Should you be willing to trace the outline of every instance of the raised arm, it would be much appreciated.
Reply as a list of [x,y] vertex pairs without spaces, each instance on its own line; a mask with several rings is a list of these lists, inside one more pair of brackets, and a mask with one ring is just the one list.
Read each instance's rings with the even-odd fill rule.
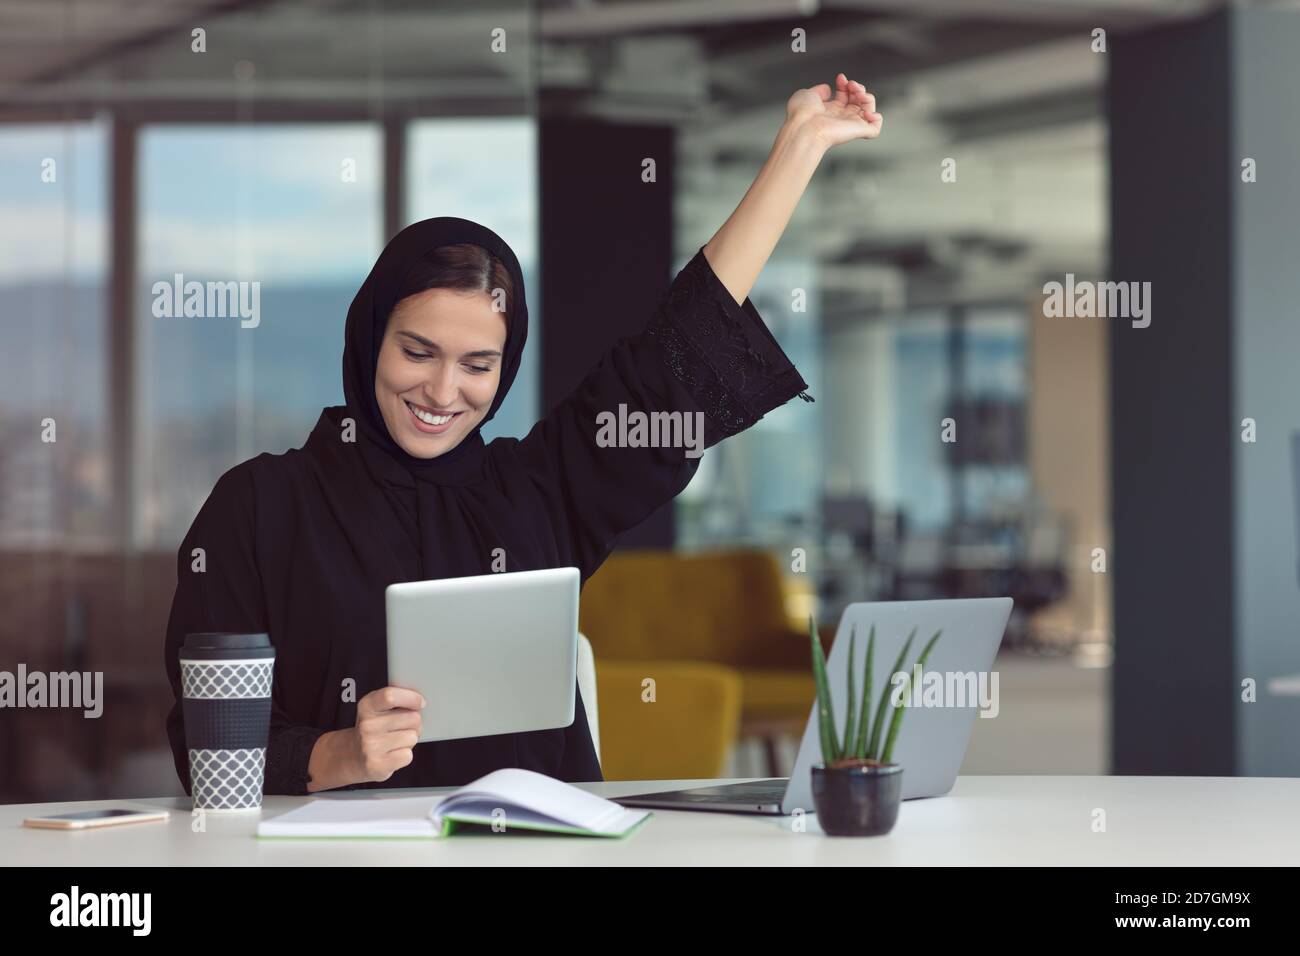
[[823,155],[830,147],[858,139],[872,139],[880,134],[884,117],[876,111],[875,97],[859,82],[848,80],[842,72],[836,76],[836,92],[825,83],[797,91],[787,103],[787,115],[767,159],[735,211],[702,249],[717,276],[738,303],[743,303],[780,238]]
[[[618,341],[583,381],[518,443],[518,465],[537,482],[566,548],[565,559],[580,567],[583,582],[600,566],[622,532],[634,526],[681,491],[695,473],[702,450],[753,425],[768,412],[796,397],[811,401],[806,382],[761,319],[748,294],[786,225],[823,153],[835,144],[878,135],[882,120],[869,93],[840,74],[835,95],[826,84],[797,92],[788,102],[787,115],[771,153],[735,212],[678,274],[641,332]],[[611,444],[600,422],[609,423],[616,413],[620,422],[642,415],[641,422],[699,425],[688,444],[636,440],[634,428],[618,430],[619,440]]]

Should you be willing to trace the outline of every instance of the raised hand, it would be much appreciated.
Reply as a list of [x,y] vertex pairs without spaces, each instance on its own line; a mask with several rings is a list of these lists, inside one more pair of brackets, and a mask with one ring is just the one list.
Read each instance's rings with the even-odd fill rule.
[[857,139],[873,139],[881,133],[884,118],[876,109],[875,97],[864,86],[841,73],[836,76],[834,93],[828,83],[797,91],[788,101],[786,118],[778,132],[769,155],[734,212],[703,248],[707,262],[738,304],[743,303],[779,239],[825,152],[833,147]]
[[880,135],[884,118],[876,109],[875,97],[860,82],[849,80],[843,72],[836,75],[834,93],[826,83],[797,91],[789,100],[787,106],[787,123],[805,126],[814,132],[828,146],[834,146],[857,139],[872,139]]

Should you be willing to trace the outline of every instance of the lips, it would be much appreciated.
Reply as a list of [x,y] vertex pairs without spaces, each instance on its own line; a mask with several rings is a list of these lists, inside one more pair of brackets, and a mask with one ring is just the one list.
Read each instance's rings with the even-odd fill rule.
[[429,434],[439,434],[448,430],[463,412],[458,412],[448,415],[438,416],[424,408],[405,400],[405,402],[413,422],[420,431]]

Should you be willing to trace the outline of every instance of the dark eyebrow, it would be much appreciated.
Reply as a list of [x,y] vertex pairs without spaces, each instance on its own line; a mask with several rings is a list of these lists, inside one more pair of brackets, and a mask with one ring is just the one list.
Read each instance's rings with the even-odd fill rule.
[[[406,337],[427,348],[434,350],[441,351],[441,349],[433,342],[415,333],[401,329],[397,334]],[[486,358],[500,358],[501,354],[499,351],[487,349],[489,350],[477,350],[466,353],[463,357]]]

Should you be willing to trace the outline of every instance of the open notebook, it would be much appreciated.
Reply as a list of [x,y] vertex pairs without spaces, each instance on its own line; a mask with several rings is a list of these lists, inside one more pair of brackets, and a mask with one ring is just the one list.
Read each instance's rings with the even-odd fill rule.
[[497,831],[530,830],[591,836],[624,837],[651,815],[649,811],[629,809],[542,774],[522,769],[501,769],[446,795],[402,798],[344,799],[321,797],[295,809],[257,824],[258,838],[428,838],[449,835],[462,824],[495,825]]

